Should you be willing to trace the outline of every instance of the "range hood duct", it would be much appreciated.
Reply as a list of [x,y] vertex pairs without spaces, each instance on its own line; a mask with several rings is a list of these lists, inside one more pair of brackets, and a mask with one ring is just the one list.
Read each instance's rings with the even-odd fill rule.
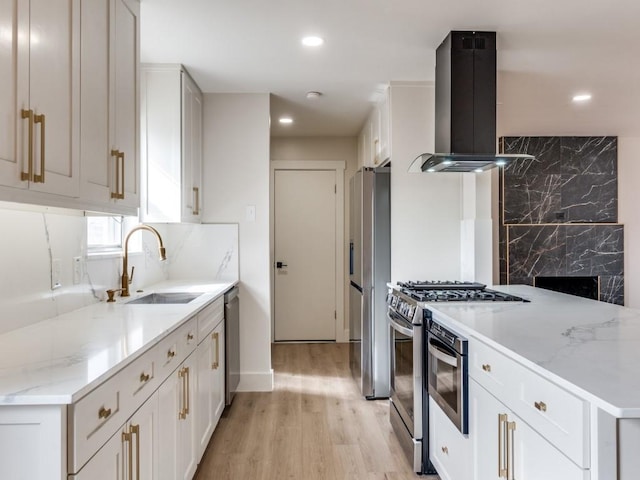
[[410,171],[434,172],[477,172],[504,165],[517,158],[535,158],[528,155],[496,155],[496,87],[497,67],[496,32],[451,31],[436,50],[435,102],[435,150],[442,153],[426,153],[418,156],[410,167]]

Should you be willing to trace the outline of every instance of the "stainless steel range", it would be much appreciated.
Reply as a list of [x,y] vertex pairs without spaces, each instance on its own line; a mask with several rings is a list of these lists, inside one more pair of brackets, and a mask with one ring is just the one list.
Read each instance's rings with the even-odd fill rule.
[[[429,365],[428,360],[428,327],[433,323],[428,305],[432,302],[526,302],[525,299],[486,288],[484,284],[470,282],[448,281],[416,281],[411,282],[400,282],[389,290],[387,298],[387,317],[390,329],[391,356],[390,361],[391,370],[390,421],[402,447],[415,472],[431,474],[436,472],[429,459],[428,424]],[[459,407],[464,411],[466,404]]]

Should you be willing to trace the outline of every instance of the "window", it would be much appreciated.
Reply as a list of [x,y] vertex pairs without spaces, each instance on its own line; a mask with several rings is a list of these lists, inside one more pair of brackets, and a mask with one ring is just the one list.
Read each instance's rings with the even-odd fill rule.
[[[87,251],[89,255],[116,253],[122,252],[125,235],[138,221],[138,217],[130,217],[98,215],[93,216],[87,215]],[[141,243],[140,238],[132,237],[129,243],[130,252],[141,251]]]

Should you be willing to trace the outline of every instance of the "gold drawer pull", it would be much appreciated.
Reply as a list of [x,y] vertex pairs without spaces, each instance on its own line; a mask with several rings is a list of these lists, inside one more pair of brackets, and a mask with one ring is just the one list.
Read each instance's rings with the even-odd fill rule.
[[540,401],[541,402],[534,402],[534,404],[535,408],[539,410],[539,411],[546,412],[547,408],[547,406],[544,402]]
[[145,374],[144,372],[140,374],[140,382],[144,382],[142,383],[149,381],[150,377],[151,378],[149,374]]
[[112,409],[111,408],[107,409],[106,410],[104,406],[100,408],[98,414],[100,419],[104,419],[108,418],[111,414],[112,413]]
[[491,368],[490,364],[484,364],[483,363],[482,368],[485,372],[491,372]]
[[169,350],[167,353],[167,357],[170,358],[171,358],[175,357],[176,353],[174,350]]
[[190,333],[187,336],[187,340],[192,340],[194,339],[194,335]]
[[448,455],[448,447],[444,446],[442,447],[441,448],[441,449],[443,453]]

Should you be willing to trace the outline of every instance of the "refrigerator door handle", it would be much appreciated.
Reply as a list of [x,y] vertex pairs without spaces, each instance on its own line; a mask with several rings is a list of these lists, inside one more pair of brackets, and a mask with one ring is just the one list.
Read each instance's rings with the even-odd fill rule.
[[350,241],[349,260],[349,275],[353,275],[354,273],[354,243]]

